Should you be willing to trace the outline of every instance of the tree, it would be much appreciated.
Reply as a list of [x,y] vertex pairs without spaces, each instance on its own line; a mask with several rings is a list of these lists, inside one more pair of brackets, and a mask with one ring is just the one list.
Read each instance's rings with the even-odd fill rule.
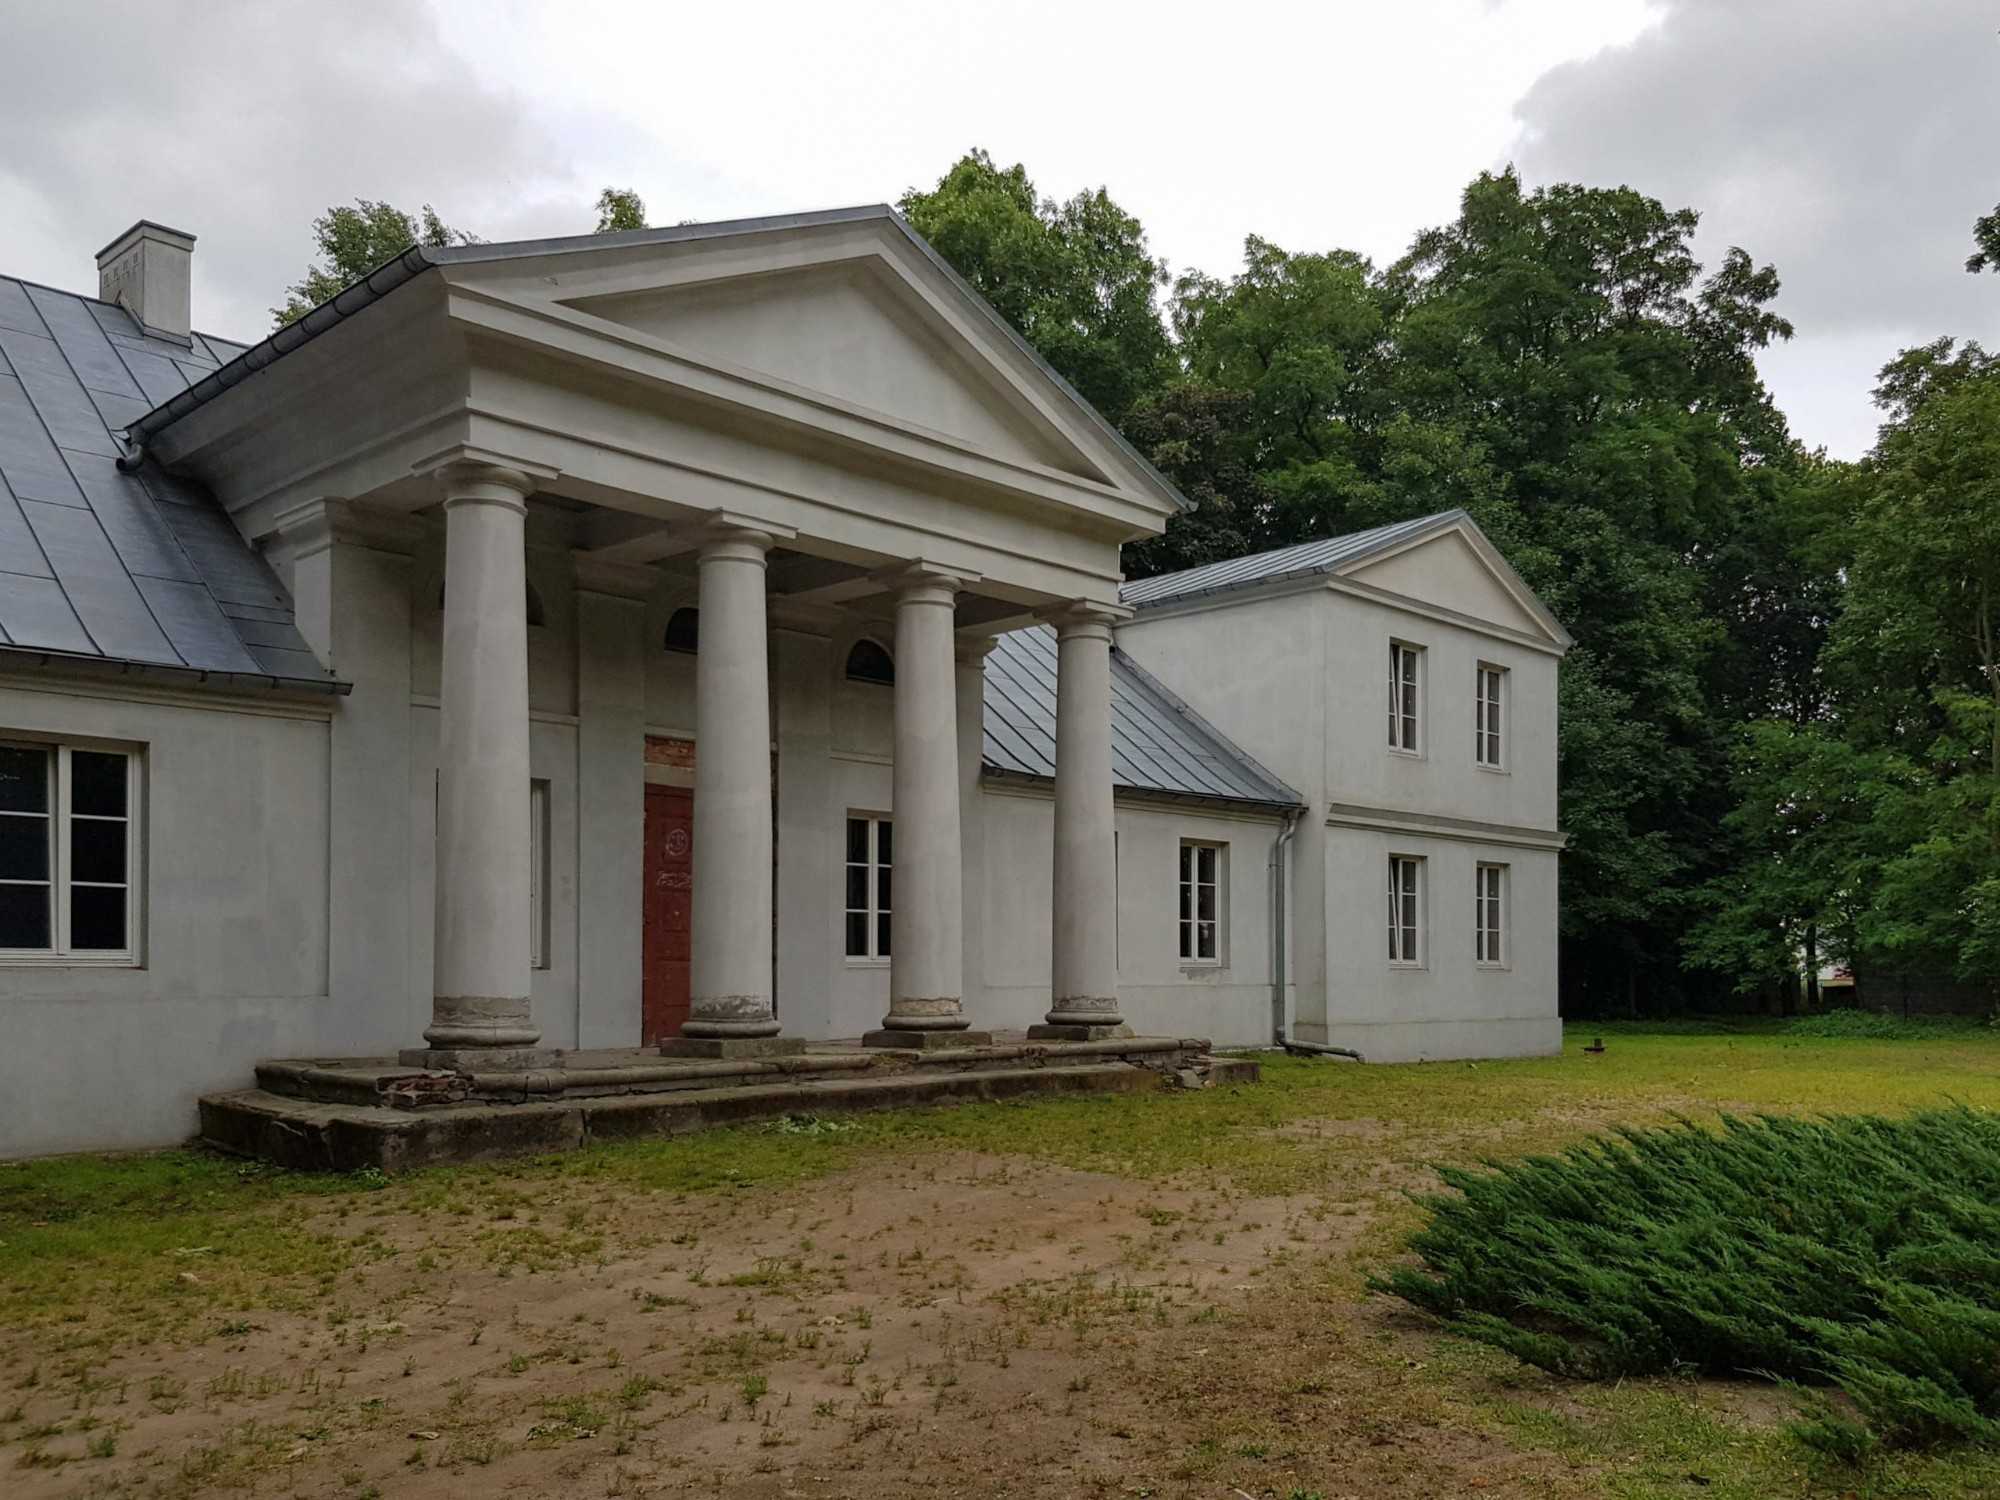
[[599,194],[596,205],[598,217],[594,232],[599,234],[647,228],[645,205],[638,193],[632,189],[606,186]]
[[1967,261],[1966,268],[1969,272],[1978,273],[1990,267],[2000,270],[2000,205],[1992,212],[1975,221],[1974,230],[1975,252]]
[[298,281],[287,288],[287,305],[272,311],[276,327],[292,323],[381,265],[419,243],[434,247],[475,242],[475,237],[447,226],[429,203],[423,205],[420,216],[412,216],[383,201],[359,199],[352,205],[334,205],[312,223],[313,234],[319,257]]
[[1061,203],[1040,198],[1022,166],[999,169],[987,153],[977,149],[958,161],[930,191],[910,189],[898,206],[912,226],[1066,379],[1105,416],[1119,423],[1142,397],[1160,390],[1174,372],[1173,356],[1156,297],[1167,278],[1165,268],[1149,254],[1141,225],[1098,187]]

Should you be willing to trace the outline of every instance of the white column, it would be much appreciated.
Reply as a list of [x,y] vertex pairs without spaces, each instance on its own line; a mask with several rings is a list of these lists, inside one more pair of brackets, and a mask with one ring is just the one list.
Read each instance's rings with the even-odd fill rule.
[[893,794],[894,860],[892,873],[890,1007],[881,1031],[869,1035],[870,1042],[889,1045],[930,1040],[930,1034],[962,1032],[968,1024],[962,1012],[962,869],[954,627],[955,576],[914,569],[904,579],[897,593],[894,699]]
[[956,683],[963,894],[962,993],[965,1010],[974,1017],[983,1013],[985,977],[986,880],[985,875],[985,811],[981,778],[983,764],[985,659],[995,644],[992,638],[961,638],[957,644]]
[[716,1056],[735,1050],[769,1051],[780,1028],[773,1009],[773,805],[765,560],[774,537],[746,526],[716,526],[699,552],[700,647],[696,659],[696,764],[693,814],[692,1007],[681,1039],[663,1044],[663,1052]]
[[1122,1027],[1117,994],[1116,885],[1110,700],[1110,653],[1114,610],[1080,603],[1056,619],[1059,645],[1052,930],[1052,1005],[1044,1027],[1032,1028],[1029,1035],[1065,1037]]
[[446,576],[442,650],[432,1023],[423,1033],[434,1050],[405,1056],[435,1065],[499,1068],[540,1065],[552,1055],[535,1051],[540,1034],[531,1016],[529,933],[529,740],[524,537],[525,503],[534,481],[512,469],[467,461],[440,470],[446,521]]

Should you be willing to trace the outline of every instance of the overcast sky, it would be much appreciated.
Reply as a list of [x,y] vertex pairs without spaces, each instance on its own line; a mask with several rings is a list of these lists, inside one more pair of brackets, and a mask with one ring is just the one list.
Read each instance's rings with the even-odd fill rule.
[[1046,194],[1102,184],[1141,220],[1173,268],[1231,272],[1248,232],[1296,249],[1355,248],[1387,260],[1420,228],[1447,218],[1472,174],[1514,161],[1531,182],[1625,183],[1704,214],[1702,247],[1711,260],[1732,243],[1778,265],[1798,337],[1764,366],[1800,437],[1851,457],[1873,440],[1872,372],[1900,347],[1948,332],[2000,345],[2000,277],[1964,274],[1972,220],[2000,199],[2000,3],[1978,0],[1345,0],[1297,5],[840,3],[775,0],[740,6],[521,0],[237,0],[9,0],[0,10],[0,270],[76,290],[94,287],[93,252],[141,215],[194,232],[196,324],[232,338],[258,337],[311,254],[309,221],[329,203],[364,196],[436,206],[448,221],[491,239],[587,231],[599,186],[635,186],[659,223],[884,201],[934,180],[971,145],[1025,165]]

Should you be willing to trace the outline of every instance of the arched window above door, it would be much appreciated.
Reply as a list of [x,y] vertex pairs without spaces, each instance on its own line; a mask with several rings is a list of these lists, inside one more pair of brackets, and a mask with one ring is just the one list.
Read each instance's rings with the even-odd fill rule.
[[664,633],[663,646],[664,650],[692,654],[698,651],[699,631],[699,611],[696,607],[685,606],[675,610],[669,618]]
[[845,676],[852,681],[881,685],[892,685],[894,681],[894,662],[888,651],[876,641],[865,637],[855,642],[848,655],[845,667]]

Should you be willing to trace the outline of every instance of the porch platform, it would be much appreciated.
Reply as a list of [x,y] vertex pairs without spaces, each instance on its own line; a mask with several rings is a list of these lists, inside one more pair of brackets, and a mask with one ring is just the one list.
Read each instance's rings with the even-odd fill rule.
[[864,1047],[858,1042],[823,1042],[792,1056],[699,1060],[662,1057],[655,1048],[564,1052],[554,1068],[522,1072],[444,1072],[405,1067],[392,1058],[276,1059],[256,1066],[257,1087],[205,1096],[200,1101],[200,1139],[217,1148],[303,1170],[400,1170],[578,1148],[596,1141],[682,1133],[711,1126],[782,1117],[1036,1095],[1256,1082],[1259,1066],[1251,1059],[1214,1057],[1206,1039],[1129,1037],[1077,1042],[1032,1041],[1002,1032],[990,1044],[925,1050]]

